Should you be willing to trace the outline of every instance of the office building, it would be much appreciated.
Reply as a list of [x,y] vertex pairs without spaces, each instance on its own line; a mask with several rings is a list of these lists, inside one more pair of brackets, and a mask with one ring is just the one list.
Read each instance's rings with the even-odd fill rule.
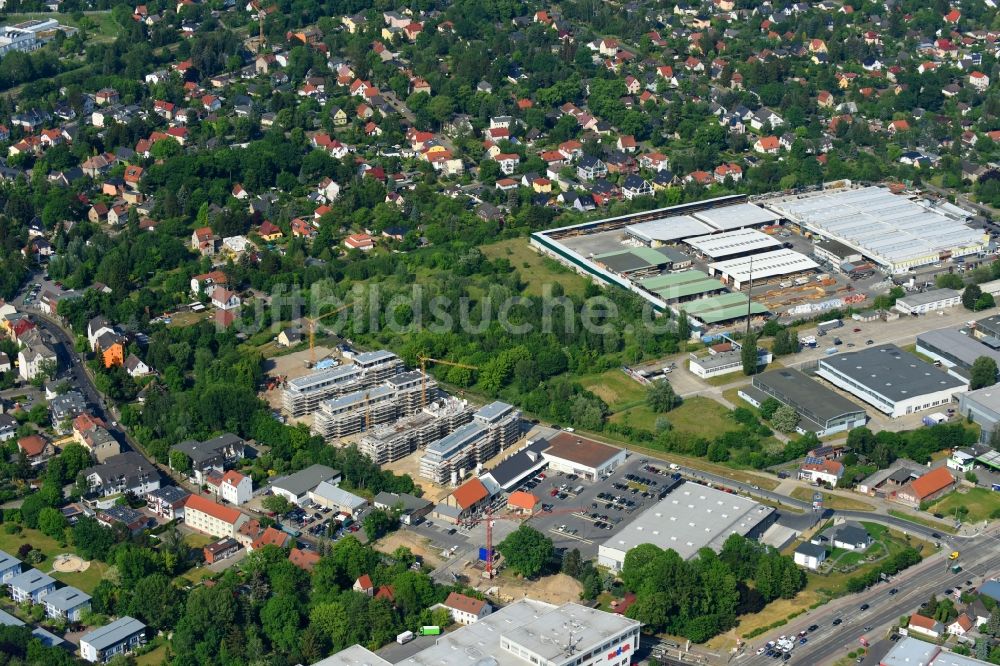
[[372,429],[411,415],[418,411],[425,402],[437,400],[438,386],[435,380],[419,371],[409,371],[390,377],[381,384],[322,402],[314,416],[311,433],[321,436],[328,442]]
[[426,407],[415,413],[394,422],[375,427],[361,438],[358,444],[359,450],[380,465],[396,461],[433,442],[446,436],[472,419],[472,412],[466,401],[452,397],[446,397],[430,403]]
[[941,370],[892,344],[887,344],[819,359],[817,374],[837,387],[852,394],[893,418],[937,407],[951,402],[954,396],[968,390],[968,383]]
[[1000,423],[1000,387],[995,385],[959,394],[959,413],[966,418],[970,418],[981,427],[980,436],[980,442],[989,442],[991,435]]
[[868,416],[863,408],[797,370],[789,368],[782,368],[753,376],[751,386],[740,388],[739,396],[757,408],[770,397],[795,409],[800,418],[796,430],[801,433],[812,432],[821,437],[863,426]]
[[450,434],[430,444],[420,461],[420,476],[436,483],[456,485],[468,471],[485,462],[515,442],[520,436],[522,414],[511,405],[500,402],[495,402],[483,407],[474,413],[471,422],[460,427]]
[[282,396],[282,408],[288,415],[295,417],[310,414],[318,409],[321,402],[339,397],[348,393],[365,389],[376,385],[388,378],[403,371],[403,363],[395,354],[383,350],[379,351],[361,353],[354,356],[352,364],[320,370],[287,381]]
[[[432,644],[396,663],[408,666],[473,666],[480,665],[527,666],[543,664],[549,666],[625,666],[634,662],[640,639],[640,623],[622,615],[589,608],[572,602],[557,606],[529,599],[522,599],[455,630],[439,636]],[[357,645],[312,665],[317,666],[384,666],[391,663]]]
[[955,289],[942,288],[911,294],[896,300],[895,309],[904,314],[925,314],[932,311],[946,309],[961,304],[961,293]]
[[685,560],[693,558],[701,548],[707,547],[718,552],[727,538],[734,533],[750,538],[758,538],[778,518],[774,509],[743,496],[727,493],[717,489],[691,483],[684,483],[625,526],[617,529],[615,534],[599,546],[598,563],[614,571],[620,571],[627,553],[638,545],[652,544],[664,549],[673,549]]

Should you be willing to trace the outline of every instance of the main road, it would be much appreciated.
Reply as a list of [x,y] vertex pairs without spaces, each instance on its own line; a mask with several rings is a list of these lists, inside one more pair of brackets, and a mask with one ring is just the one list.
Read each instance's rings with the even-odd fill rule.
[[[819,625],[818,629],[808,635],[808,642],[794,648],[790,662],[812,665],[830,663],[861,647],[861,637],[873,643],[887,633],[903,617],[913,613],[934,594],[942,595],[945,589],[954,588],[969,579],[976,585],[1000,572],[1000,540],[995,529],[973,538],[963,545],[958,563],[963,569],[958,573],[952,573],[945,551],[941,551],[899,574],[888,582],[881,583],[861,593],[837,599],[803,615],[787,625],[750,641],[746,652],[733,660],[743,666],[774,665],[777,661],[764,655],[755,655],[755,649],[781,634],[795,635],[813,625]],[[843,621],[837,627],[831,623],[838,618]],[[864,611],[859,610],[864,603],[870,606]],[[900,592],[889,594],[894,587]],[[866,632],[865,627],[873,628]]]

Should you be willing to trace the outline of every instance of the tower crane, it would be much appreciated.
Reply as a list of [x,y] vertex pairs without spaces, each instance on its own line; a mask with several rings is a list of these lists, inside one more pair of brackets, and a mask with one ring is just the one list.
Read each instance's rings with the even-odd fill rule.
[[337,314],[355,305],[351,303],[342,306],[330,312],[318,316],[314,318],[303,317],[309,324],[309,337],[310,359],[311,364],[315,366],[315,335],[317,323],[326,318]]
[[426,407],[427,399],[426,376],[426,365],[428,362],[462,368],[473,370],[478,370],[480,367],[423,356],[419,357],[421,372],[421,408]]
[[498,520],[507,520],[523,522],[537,516],[571,514],[586,511],[581,507],[564,508],[545,511],[539,511],[524,515],[498,515],[493,513],[492,507],[488,506],[483,517],[469,521],[470,526],[485,523],[486,531],[486,561],[484,577],[490,579],[494,576],[493,565],[493,521]]

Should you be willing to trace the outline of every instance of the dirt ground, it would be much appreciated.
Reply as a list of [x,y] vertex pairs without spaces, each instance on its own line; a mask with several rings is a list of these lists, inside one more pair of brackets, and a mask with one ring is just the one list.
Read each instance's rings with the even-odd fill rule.
[[[311,357],[308,347],[305,349],[265,360],[265,372],[271,376],[279,375],[291,379],[307,374],[312,371],[304,365]],[[318,345],[315,348],[315,359],[321,360],[334,352],[331,348]]]
[[378,541],[375,547],[381,552],[390,553],[402,546],[409,548],[412,553],[421,557],[426,565],[438,567],[442,562],[439,552],[430,545],[429,540],[413,532],[406,530],[399,530],[389,534]]
[[558,574],[542,578],[536,581],[528,581],[514,576],[508,571],[504,571],[500,576],[492,581],[481,580],[480,586],[484,592],[489,587],[495,588],[490,594],[505,602],[512,601],[527,597],[554,604],[561,604],[573,601],[579,601],[582,585],[576,580],[565,574]]

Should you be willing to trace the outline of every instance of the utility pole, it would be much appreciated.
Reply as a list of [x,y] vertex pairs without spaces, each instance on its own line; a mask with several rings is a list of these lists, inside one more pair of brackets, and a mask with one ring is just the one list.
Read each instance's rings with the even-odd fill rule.
[[753,263],[753,255],[750,254],[749,273],[748,303],[745,339],[749,339],[750,333],[750,324],[752,300],[753,276],[752,277]]

